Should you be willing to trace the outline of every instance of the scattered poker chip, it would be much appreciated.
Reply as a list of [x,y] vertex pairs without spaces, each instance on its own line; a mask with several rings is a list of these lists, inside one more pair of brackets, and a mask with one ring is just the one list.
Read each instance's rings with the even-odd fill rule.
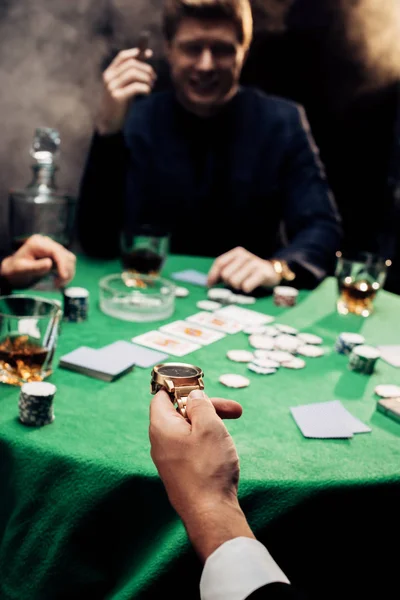
[[238,294],[233,294],[235,303],[242,305],[248,305],[253,304],[256,302],[256,298],[251,296],[247,296]]
[[250,386],[250,380],[243,376],[235,374],[224,374],[219,377],[219,382],[227,387],[234,388],[244,388]]
[[305,344],[298,347],[296,352],[301,355],[304,356],[314,358],[323,356],[325,354],[324,350],[320,347],[313,345],[312,345]]
[[277,306],[286,307],[290,307],[295,306],[297,300],[298,294],[298,290],[292,287],[288,286],[276,286],[273,292],[274,298],[274,302]]
[[209,311],[211,312],[217,310],[222,307],[222,304],[218,302],[211,300],[201,300],[196,303],[196,306],[201,310]]
[[383,398],[399,398],[400,396],[400,386],[399,386],[392,384],[380,384],[375,387],[375,394]]
[[256,334],[263,335],[265,331],[266,327],[265,325],[248,325],[243,328],[243,332],[248,335]]
[[361,335],[356,333],[342,332],[338,337],[335,344],[335,351],[341,354],[349,355],[355,346],[362,345],[365,343],[365,338]]
[[284,351],[275,350],[271,350],[270,352],[269,350],[267,357],[281,364],[285,362],[291,361],[293,359],[293,355],[291,353]]
[[292,353],[296,353],[297,350],[301,343],[295,336],[283,334],[273,338],[274,346],[275,349],[284,351]]
[[219,302],[223,304],[227,304],[231,303],[233,295],[231,291],[224,288],[212,288],[208,290],[207,295],[209,300],[213,300]]
[[293,336],[297,335],[298,331],[296,328],[283,324],[276,324],[275,327],[283,334],[285,334]]
[[229,350],[227,353],[227,357],[231,360],[235,362],[240,362],[247,363],[253,360],[253,353],[249,351],[245,350]]
[[370,346],[364,345],[356,345],[352,350],[349,357],[349,369],[356,372],[369,375],[373,373],[376,363],[380,356],[380,352],[374,348]]
[[277,369],[280,367],[280,363],[278,362],[265,357],[254,357],[252,361],[251,362],[256,365],[263,368],[268,369]]
[[87,289],[79,287],[70,287],[65,289],[63,293],[64,305],[64,320],[66,321],[75,323],[84,321],[88,319],[89,297],[89,292]]
[[289,361],[285,362],[282,363],[282,367],[290,369],[294,369],[296,370],[304,368],[306,366],[306,362],[302,359],[298,357],[291,357],[293,358]]
[[272,368],[267,368],[260,366],[257,364],[253,362],[254,363],[250,363],[247,365],[248,369],[258,374],[267,375],[271,375],[277,373],[276,369]]
[[187,288],[179,286],[176,286],[174,290],[175,297],[179,298],[183,298],[189,296],[189,291]]
[[249,342],[251,346],[257,349],[272,350],[274,346],[274,339],[267,336],[262,335],[258,334],[253,334],[249,336]]
[[22,385],[18,404],[19,412],[19,419],[23,424],[33,426],[42,426],[50,424],[54,421],[53,400],[57,389],[55,385],[47,382],[30,382]]
[[269,358],[270,350],[259,349],[255,349],[253,354],[255,358]]
[[271,325],[266,325],[268,326],[265,326],[263,334],[270,337],[274,337],[278,336],[280,332],[279,331],[275,326]]
[[322,338],[314,334],[308,333],[299,333],[297,337],[303,344],[312,345],[318,345],[322,344],[323,340]]

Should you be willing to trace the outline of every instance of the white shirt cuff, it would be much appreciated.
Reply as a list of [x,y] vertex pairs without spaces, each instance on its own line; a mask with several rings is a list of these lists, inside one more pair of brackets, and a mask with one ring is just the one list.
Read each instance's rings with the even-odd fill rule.
[[244,537],[238,537],[224,543],[211,554],[206,561],[200,581],[200,590],[201,600],[242,600],[246,598],[255,590],[265,585],[275,582],[290,583],[286,576],[275,562],[264,545],[255,539]]

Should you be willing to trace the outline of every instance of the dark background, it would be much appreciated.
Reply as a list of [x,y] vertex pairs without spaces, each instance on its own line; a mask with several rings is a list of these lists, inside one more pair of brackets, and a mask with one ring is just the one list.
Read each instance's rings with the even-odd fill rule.
[[[400,3],[396,0],[254,0],[255,40],[243,74],[243,82],[259,86],[267,92],[292,98],[305,105],[329,178],[345,220],[349,242],[366,247],[382,224],[386,198],[389,157],[394,141],[393,126],[397,102],[395,86],[400,77]],[[76,195],[89,142],[100,89],[100,74],[110,56],[119,49],[133,45],[143,27],[151,30],[156,59],[163,57],[160,30],[161,0],[77,0],[73,3],[62,0],[3,0],[0,4],[0,78],[1,82],[0,111],[2,118],[0,153],[0,250],[8,246],[8,191],[10,187],[24,187],[30,179],[30,158],[28,152],[34,130],[38,125],[59,128],[62,142],[58,184]]]

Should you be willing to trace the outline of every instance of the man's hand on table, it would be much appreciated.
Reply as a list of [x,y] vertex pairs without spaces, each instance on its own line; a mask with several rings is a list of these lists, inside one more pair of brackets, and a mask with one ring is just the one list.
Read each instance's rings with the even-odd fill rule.
[[166,391],[160,391],[153,398],[150,408],[150,429],[151,455],[166,489],[170,502],[184,522],[190,539],[203,561],[217,548],[226,541],[241,536],[254,538],[238,502],[237,491],[239,476],[239,460],[234,443],[221,418],[237,418],[242,414],[241,406],[234,401],[217,398],[210,399],[201,391],[190,392],[187,403],[188,421],[176,411]]
[[208,285],[212,286],[221,281],[233,288],[242,291],[246,293],[250,293],[260,286],[267,287],[272,287],[280,283],[280,277],[275,271],[270,261],[262,259],[241,247],[237,247],[218,257],[214,262],[208,274]]
[[55,264],[57,271],[57,277],[56,284],[61,287],[65,285],[74,277],[75,273],[76,258],[74,254],[69,251],[60,244],[48,237],[39,235],[33,235],[12,255],[9,256],[2,261],[0,267],[0,275],[6,279],[12,288],[17,288],[28,287],[50,272]]
[[[140,52],[138,48],[120,51],[108,68],[103,72],[103,90],[99,112],[96,121],[96,128],[100,135],[108,135],[116,133],[121,130],[131,101],[138,95],[147,95],[151,93],[156,79],[156,75],[152,67],[138,58]],[[146,50],[144,58],[151,58],[152,50]]]

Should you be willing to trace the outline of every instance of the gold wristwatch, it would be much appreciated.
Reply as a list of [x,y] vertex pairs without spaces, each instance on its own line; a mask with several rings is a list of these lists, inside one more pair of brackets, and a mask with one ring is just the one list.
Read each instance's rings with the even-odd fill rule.
[[200,368],[191,364],[171,362],[157,365],[153,367],[151,378],[151,394],[155,394],[163,388],[168,393],[173,403],[176,404],[182,416],[186,417],[186,408],[187,398],[190,392],[194,390],[204,390],[204,384],[202,378],[204,374]]
[[294,272],[290,268],[285,260],[272,258],[270,261],[276,273],[280,276],[282,280],[290,282],[294,280],[296,276]]

